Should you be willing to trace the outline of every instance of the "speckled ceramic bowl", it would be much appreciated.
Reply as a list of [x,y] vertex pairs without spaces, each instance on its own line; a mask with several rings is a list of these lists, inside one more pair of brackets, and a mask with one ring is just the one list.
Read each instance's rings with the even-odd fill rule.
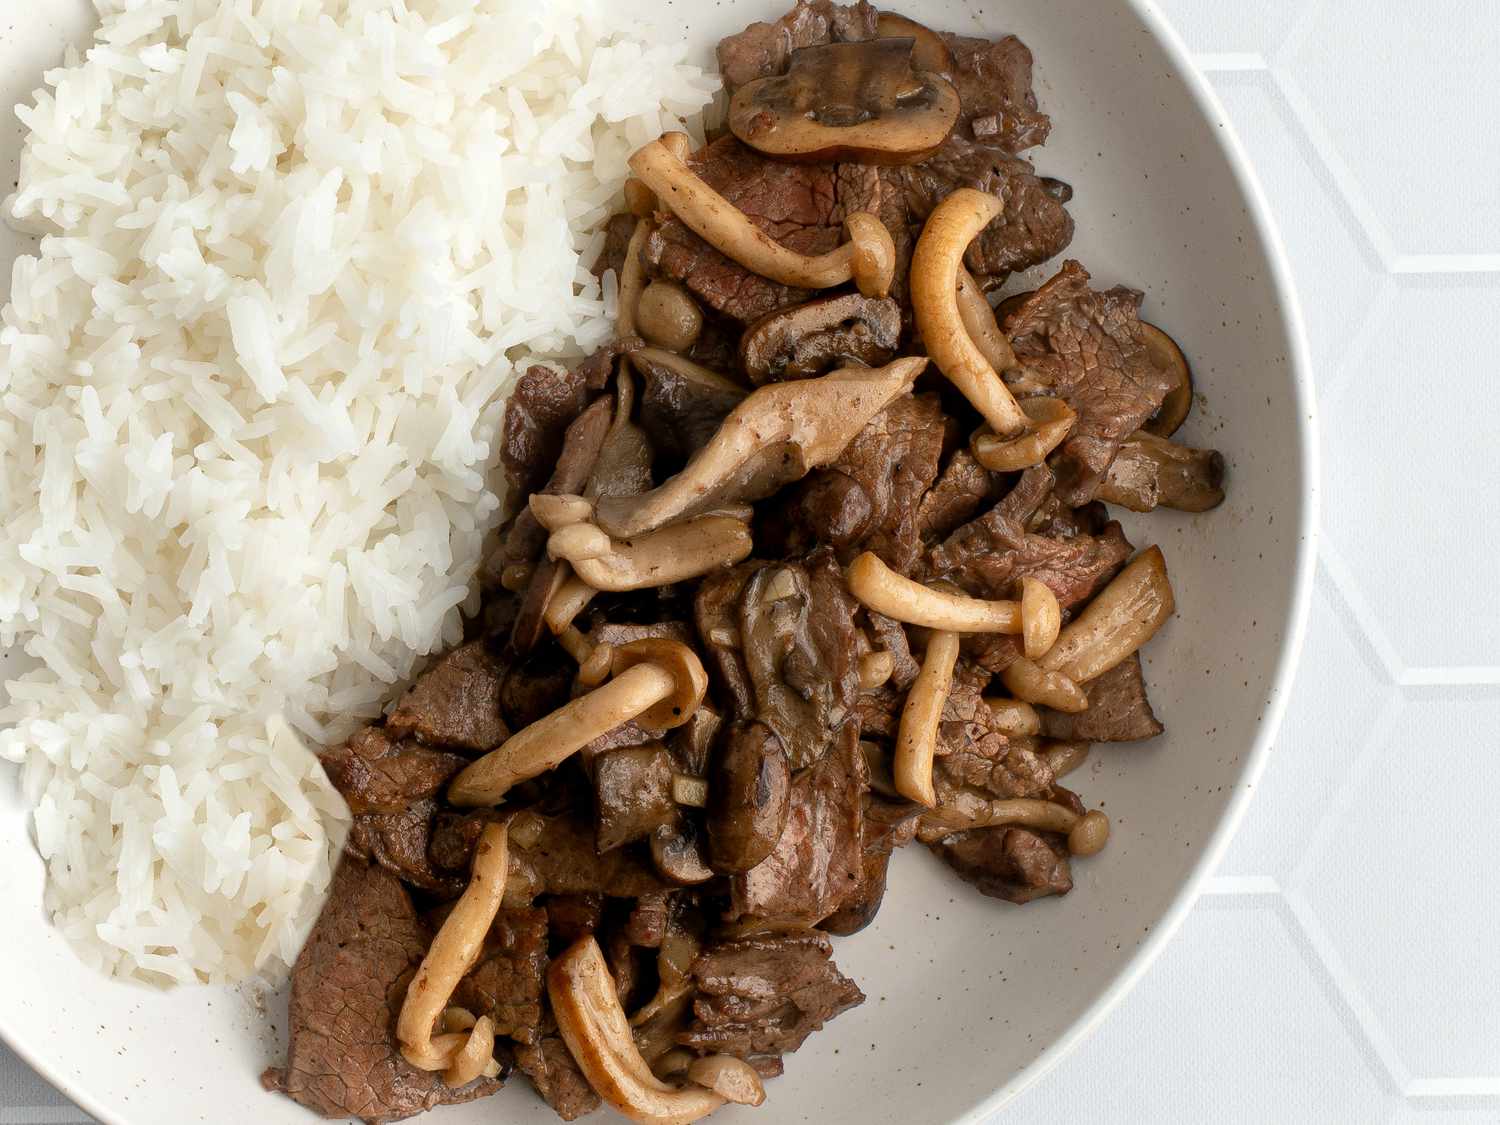
[[[1181,437],[1224,450],[1231,468],[1229,502],[1198,518],[1164,514],[1133,522],[1132,539],[1165,548],[1178,596],[1179,614],[1150,648],[1147,678],[1169,734],[1149,744],[1100,750],[1076,779],[1077,788],[1111,814],[1115,835],[1103,855],[1075,866],[1075,892],[1021,909],[978,896],[916,847],[897,857],[884,909],[873,928],[837,944],[837,959],[870,996],[791,1058],[765,1109],[722,1113],[725,1121],[930,1122],[977,1120],[999,1107],[1081,1039],[1142,974],[1175,928],[1236,825],[1269,750],[1300,642],[1311,563],[1316,480],[1311,395],[1286,267],[1257,187],[1216,101],[1155,9],[1144,0],[905,1],[902,10],[935,26],[975,34],[1019,33],[1036,54],[1039,98],[1055,122],[1052,141],[1032,156],[1043,172],[1074,184],[1077,235],[1071,249],[1101,284],[1128,283],[1146,291],[1145,313],[1178,338],[1193,362],[1203,400]],[[25,815],[8,783],[0,786],[0,883],[8,891],[0,935],[9,970],[0,993],[0,1035],[69,1095],[103,1120],[140,1125],[197,1121],[265,1125],[309,1120],[303,1109],[261,1092],[257,1074],[280,1055],[284,1020],[274,996],[262,1008],[247,994],[198,990],[159,994],[104,981],[85,971],[49,929],[41,910],[42,868],[28,841]],[[91,16],[85,0],[0,0],[0,102],[26,96],[69,37],[85,33]],[[673,36],[688,35],[708,64],[718,37],[786,6],[774,0],[644,0]],[[493,1101],[439,1113],[444,1122],[551,1121],[551,1112],[519,1088]],[[0,131],[0,153],[13,164],[20,137],[8,114]]]

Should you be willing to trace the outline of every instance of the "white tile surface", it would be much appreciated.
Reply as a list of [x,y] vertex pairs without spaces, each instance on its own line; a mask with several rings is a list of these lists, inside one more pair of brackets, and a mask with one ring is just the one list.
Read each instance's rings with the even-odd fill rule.
[[[1207,894],[1153,972],[1082,1048],[998,1117],[1009,1125],[1150,1122],[1387,1122],[1391,1125],[1476,1125],[1500,1121],[1500,976],[1493,901],[1500,850],[1489,794],[1500,785],[1500,646],[1491,638],[1500,609],[1492,560],[1500,543],[1500,490],[1482,458],[1500,438],[1494,322],[1500,315],[1500,162],[1493,136],[1500,113],[1500,11],[1493,0],[1232,0],[1162,0],[1223,99],[1259,170],[1290,252],[1312,339],[1325,439],[1325,541],[1307,651],[1281,739],[1248,820]],[[0,1125],[85,1121],[0,1047]]]

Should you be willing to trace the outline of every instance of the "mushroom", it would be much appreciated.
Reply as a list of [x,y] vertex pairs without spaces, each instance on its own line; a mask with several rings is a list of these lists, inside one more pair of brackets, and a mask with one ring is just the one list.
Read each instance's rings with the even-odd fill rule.
[[549,554],[569,561],[579,578],[598,591],[618,592],[668,586],[744,560],[752,551],[753,543],[748,523],[729,517],[706,515],[626,540],[614,541],[594,524],[578,524],[555,531],[548,541]]
[[631,1120],[659,1125],[688,1125],[724,1105],[727,1098],[694,1083],[678,1088],[658,1080],[637,1048],[628,1021],[618,999],[615,983],[596,940],[586,935],[553,961],[547,972],[548,999],[565,1043],[595,1093]]
[[1224,457],[1216,451],[1191,448],[1141,430],[1133,434],[1123,442],[1097,493],[1098,499],[1138,512],[1147,512],[1159,507],[1188,512],[1208,511],[1223,502],[1225,496],[1222,486],[1225,469]]
[[674,352],[688,351],[701,335],[704,322],[702,311],[683,286],[674,281],[659,279],[650,283],[641,294],[636,311],[636,325],[640,335],[653,345]]
[[1002,672],[1002,681],[1010,692],[1019,699],[1032,704],[1045,706],[1068,713],[1079,713],[1088,708],[1087,696],[1077,683],[1060,672],[1046,670],[1022,656],[1017,659]]
[[669,882],[680,886],[690,886],[709,881],[716,874],[703,857],[697,824],[688,818],[681,818],[676,823],[660,825],[649,836],[650,852],[657,871]]
[[761,1077],[750,1064],[733,1056],[720,1054],[696,1059],[687,1067],[687,1077],[691,1082],[708,1089],[734,1103],[759,1107],[767,1099]]
[[968,244],[992,221],[1003,213],[1003,203],[996,196],[970,188],[957,189],[935,208],[927,220],[913,254],[910,283],[917,326],[932,359],[990,425],[997,436],[1008,439],[1022,436],[1031,424],[998,373],[972,339],[959,312],[957,295],[959,267]]
[[550,631],[560,637],[599,591],[574,574],[566,579],[548,601],[543,617]]
[[865,691],[874,691],[889,681],[895,670],[895,655],[889,651],[881,650],[876,652],[867,653],[860,657],[858,667],[861,689]]
[[1031,704],[1018,699],[986,698],[985,702],[990,710],[992,727],[1008,737],[1029,737],[1040,733],[1041,727],[1040,716]]
[[1173,383],[1161,405],[1142,428],[1148,433],[1161,438],[1171,437],[1186,419],[1191,409],[1194,391],[1191,370],[1185,356],[1172,337],[1153,324],[1141,322],[1141,328],[1148,353],[1157,367],[1171,375]]
[[788,286],[807,289],[831,288],[853,279],[865,296],[886,297],[893,282],[896,260],[893,237],[876,216],[860,211],[845,218],[845,231],[850,240],[834,250],[815,257],[800,254],[774,240],[741,211],[712,188],[658,140],[647,144],[630,158],[630,167],[687,226],[725,255],[756,274]]
[[707,822],[710,865],[723,874],[739,874],[754,868],[773,852],[785,829],[791,809],[791,772],[788,757],[781,741],[765,724],[750,723],[733,726],[717,753],[711,766],[710,813]]
[[1062,804],[1035,798],[984,799],[978,798],[957,808],[941,808],[925,815],[924,820],[955,831],[1008,826],[1021,826],[1041,831],[1063,833],[1068,836],[1069,851],[1075,855],[1086,856],[1095,854],[1104,847],[1109,835],[1109,820],[1101,811],[1093,810],[1080,814]]
[[1036,664],[1042,671],[1063,674],[1075,684],[1084,684],[1121,663],[1140,648],[1176,610],[1174,597],[1160,547],[1154,546],[1140,552],[1062,633],[1050,651]]
[[642,252],[653,225],[648,220],[640,219],[636,224],[626,249],[622,268],[618,283],[616,326],[618,336],[623,340],[638,335],[637,320],[638,307],[644,282],[644,267],[642,261]]
[[952,54],[944,40],[928,27],[899,14],[883,11],[878,14],[876,21],[876,37],[881,38],[910,38],[915,42],[910,56],[913,67],[921,71],[931,71],[951,78],[954,62]]
[[1041,658],[1057,640],[1061,627],[1061,608],[1053,591],[1044,583],[1034,577],[1023,577],[1021,581],[1021,616],[1024,657],[1034,661]]
[[[486,824],[475,851],[470,883],[438,931],[409,986],[397,1020],[396,1035],[403,1055],[412,1065],[425,1070],[451,1070],[458,1077],[472,1069],[473,1055],[481,1053],[486,1030],[477,1024],[467,1035],[441,1036],[442,1043],[434,1040],[434,1029],[458,984],[476,963],[486,935],[500,907],[507,881],[509,854],[507,830],[505,823]],[[489,1049],[478,1068],[481,1073],[493,1050],[493,1024],[488,1025]],[[467,1049],[474,1038],[481,1040],[471,1052]]]
[[959,593],[934,589],[911,580],[894,571],[872,552],[863,552],[847,569],[846,580],[850,593],[866,607],[900,622],[959,633],[1019,633],[1022,627],[1021,608],[1016,601],[990,601],[971,598]]
[[[652,219],[660,205],[655,193],[638,179],[628,178],[623,187],[625,203],[630,213],[641,219]],[[686,134],[679,131],[672,131],[663,134],[660,140],[677,159],[686,162],[692,154],[692,141]]]
[[837,457],[870,419],[907,388],[928,363],[924,357],[906,357],[878,369],[846,368],[816,379],[763,386],[752,393],[725,418],[712,438],[692,456],[683,469],[658,487],[639,496],[603,498],[596,506],[597,524],[616,539],[639,535],[726,504],[760,500]]
[[800,379],[822,374],[841,360],[873,367],[889,361],[899,346],[901,330],[900,304],[890,298],[874,299],[854,293],[826,297],[769,314],[752,324],[742,335],[739,350],[740,365],[756,386],[769,382]]
[[983,357],[996,372],[1005,372],[1017,368],[1018,362],[1008,338],[1000,328],[996,316],[979,284],[960,261],[957,272],[958,282],[956,297],[959,315],[970,338]]
[[823,44],[794,50],[786,73],[761,78],[741,86],[730,101],[728,127],[745,144],[777,159],[816,162],[854,161],[865,164],[913,164],[924,160],[941,147],[957,123],[961,108],[958,90],[939,73],[914,68],[914,38],[885,38]]
[[593,505],[582,496],[567,494],[553,494],[537,492],[529,497],[528,506],[539,524],[548,531],[555,531],[568,526],[588,521],[593,515]]
[[1090,747],[1087,742],[1059,741],[1048,745],[1041,750],[1040,755],[1043,760],[1053,772],[1054,779],[1062,777],[1078,768],[1087,758]]
[[685,723],[704,697],[708,677],[695,653],[681,642],[649,637],[614,649],[613,679],[522,729],[495,750],[476,760],[458,774],[448,789],[449,802],[462,808],[497,804],[513,786],[553,768],[598,737],[631,720],[655,731],[666,730]]
[[956,632],[937,630],[930,635],[920,671],[908,694],[899,723],[893,768],[895,788],[903,796],[929,808],[936,807],[937,799],[933,784],[933,764],[940,722],[951,689],[953,674],[959,652],[960,638]]
[[974,457],[986,468],[996,472],[1014,472],[1040,464],[1069,435],[1077,420],[1077,414],[1062,398],[1040,396],[1025,399],[1018,404],[1028,420],[1029,429],[1019,438],[1001,439],[986,427],[979,430],[971,440],[970,449]]

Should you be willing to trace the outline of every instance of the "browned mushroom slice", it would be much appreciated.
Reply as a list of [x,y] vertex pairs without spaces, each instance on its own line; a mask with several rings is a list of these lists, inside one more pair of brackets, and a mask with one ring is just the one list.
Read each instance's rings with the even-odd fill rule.
[[1148,353],[1156,366],[1172,375],[1174,381],[1160,407],[1142,427],[1145,432],[1163,438],[1170,437],[1183,424],[1191,409],[1194,391],[1191,369],[1185,356],[1171,336],[1152,324],[1142,322],[1141,327]]
[[1097,493],[1097,498],[1139,512],[1148,512],[1158,507],[1196,513],[1210,510],[1223,502],[1224,457],[1217,451],[1191,448],[1139,430],[1124,442]]
[[899,345],[901,322],[900,304],[890,298],[874,299],[851,293],[815,300],[802,305],[772,313],[751,325],[742,336],[739,353],[741,365],[754,384],[801,379],[822,374],[845,360],[875,367],[890,360]]
[[600,528],[619,538],[629,538],[729,504],[759,500],[835,459],[875,414],[908,388],[928,362],[923,357],[906,357],[879,369],[845,368],[817,379],[764,386],[750,395],[723,422],[711,440],[694,454],[684,469],[653,490],[636,497],[602,498],[595,513]]
[[778,737],[765,724],[751,723],[734,726],[715,758],[708,826],[709,859],[716,872],[735,874],[750,870],[764,860],[776,846],[785,827],[790,807],[791,773],[786,753]]
[[893,12],[880,12],[877,18],[876,33],[880,39],[900,39],[909,38],[914,41],[911,57],[912,66],[919,71],[932,71],[951,79],[954,63],[952,52],[942,38],[928,27],[906,17]]
[[862,42],[832,43],[793,51],[787,74],[757,80],[739,88],[731,101],[728,120],[731,131],[743,142],[768,155],[783,159],[822,162],[849,160],[865,163],[908,164],[920,162],[939,148],[953,130],[962,107],[956,88],[939,73],[914,68],[914,38],[886,38]]

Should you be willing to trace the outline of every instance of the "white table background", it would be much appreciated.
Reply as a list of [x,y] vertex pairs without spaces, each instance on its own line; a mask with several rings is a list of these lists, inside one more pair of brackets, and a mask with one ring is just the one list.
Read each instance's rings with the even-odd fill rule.
[[[1496,884],[1500,839],[1489,797],[1500,782],[1500,566],[1500,476],[1486,459],[1500,443],[1500,350],[1500,81],[1500,0],[1162,0],[1165,8],[1222,99],[1261,177],[1292,261],[1311,339],[1324,451],[1323,535],[1308,643],[1283,731],[1246,822],[1205,895],[1149,976],[1083,1046],[996,1118],[1008,1125],[1149,1122],[1291,1122],[1453,1125],[1500,1121],[1500,965]],[[80,1124],[89,1120],[0,1046],[0,1125]]]

